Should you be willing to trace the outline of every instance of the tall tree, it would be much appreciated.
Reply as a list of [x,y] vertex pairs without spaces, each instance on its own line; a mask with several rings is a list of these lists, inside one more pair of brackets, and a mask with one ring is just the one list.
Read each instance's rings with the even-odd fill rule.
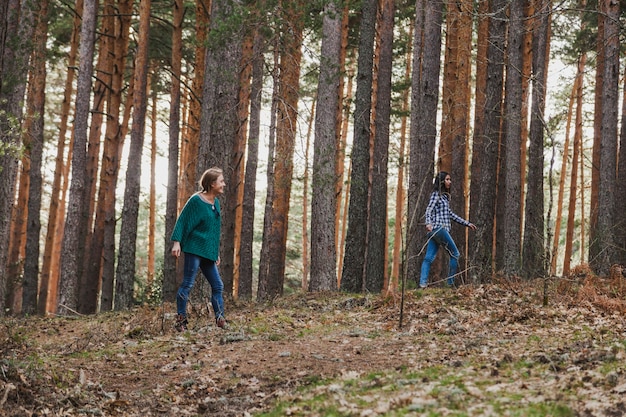
[[336,163],[337,113],[341,72],[340,73],[341,25],[341,15],[334,0],[330,0],[325,5],[323,15],[322,39],[320,69],[317,92],[312,189],[311,214],[311,275],[309,291],[335,290],[337,287],[335,226],[336,194],[327,190],[335,188]]
[[[451,207],[454,212],[467,218],[468,174],[469,142],[471,97],[470,83],[471,69],[473,3],[467,0],[462,1],[450,0],[448,4],[446,18],[446,50],[442,91],[442,112],[441,135],[439,157],[440,169],[450,173],[454,181],[455,198],[451,202]],[[465,254],[465,242],[468,228],[453,228],[451,232],[461,254]]]
[[54,249],[58,246],[57,235],[57,229],[63,228],[61,215],[65,208],[59,206],[62,182],[64,177],[63,173],[66,171],[65,157],[68,123],[75,76],[76,72],[75,68],[79,43],[78,38],[80,31],[80,15],[83,9],[83,0],[77,0],[76,5],[76,12],[73,17],[73,24],[67,61],[67,71],[58,127],[59,131],[54,168],[54,175],[50,195],[50,204],[49,208],[42,267],[41,271],[38,310],[39,314],[43,315],[47,312],[56,310],[56,298],[58,279],[58,268],[53,268],[54,263],[58,265],[59,259],[53,259],[54,254],[59,252]]
[[504,178],[504,188],[500,188],[504,193],[504,243],[499,247],[503,252],[503,269],[506,275],[518,275],[521,271],[521,250],[522,246],[521,227],[521,203],[520,199],[521,169],[521,151],[522,141],[521,134],[522,112],[522,81],[524,25],[524,12],[526,8],[526,0],[519,0],[510,3],[508,42],[506,51],[507,57],[505,96],[505,109],[506,119],[503,146],[506,159],[501,161],[500,171]]
[[171,65],[172,72],[170,92],[171,102],[169,115],[168,170],[165,222],[165,236],[163,270],[163,298],[167,301],[174,301],[177,287],[176,276],[176,260],[171,254],[171,244],[170,237],[173,231],[177,217],[179,154],[180,122],[181,118],[180,107],[181,100],[182,52],[182,27],[185,8],[182,0],[174,0],[173,5],[173,19]]
[[377,80],[377,98],[376,102],[374,144],[372,158],[371,188],[370,192],[368,216],[368,235],[366,252],[365,291],[377,293],[381,291],[387,276],[387,223],[388,215],[387,211],[388,199],[387,195],[389,143],[390,130],[393,51],[395,4],[395,0],[384,0],[380,2],[379,51],[379,56]]
[[202,115],[200,127],[200,139],[196,175],[197,179],[207,169],[213,166],[218,166],[223,169],[227,185],[224,195],[220,197],[222,220],[222,234],[220,254],[221,261],[220,266],[224,283],[224,293],[232,295],[233,285],[235,215],[238,198],[238,188],[241,182],[239,165],[242,161],[243,145],[237,140],[241,121],[238,118],[237,106],[239,95],[239,72],[241,63],[243,32],[239,21],[242,11],[242,3],[238,0],[213,0],[211,7],[211,19],[209,39],[206,52],[202,101]]
[[474,143],[473,155],[480,159],[480,170],[478,178],[473,176],[473,181],[480,181],[480,193],[471,195],[477,200],[474,206],[475,211],[469,215],[477,226],[476,234],[472,248],[473,252],[470,256],[472,269],[475,277],[472,281],[480,281],[489,279],[493,270],[493,255],[495,214],[497,167],[501,132],[504,65],[504,56],[507,21],[506,16],[508,0],[494,0],[491,7],[487,53],[487,59],[484,114],[482,118],[484,124],[479,128],[483,138]]
[[0,46],[1,57],[0,88],[0,168],[0,225],[0,241],[2,245],[0,249],[0,315],[4,314],[5,293],[7,276],[6,265],[9,234],[9,226],[11,222],[11,212],[13,204],[20,143],[19,128],[23,114],[22,104],[26,87],[26,75],[28,71],[28,63],[32,46],[32,35],[35,25],[35,2],[25,2],[22,8],[19,0],[11,0],[3,4],[2,25],[5,29],[1,38],[3,42]]
[[118,12],[115,16],[115,26],[113,54],[110,59],[114,62],[111,77],[111,86],[107,100],[108,105],[102,168],[100,176],[98,203],[96,214],[96,224],[94,228],[94,244],[91,248],[92,256],[92,266],[99,265],[101,269],[101,283],[100,306],[101,311],[110,311],[113,307],[115,269],[116,227],[117,220],[116,209],[116,192],[123,144],[128,128],[128,123],[132,106],[134,83],[132,76],[127,89],[126,104],[121,115],[123,93],[126,88],[124,80],[127,53],[129,45],[133,0],[117,0]]
[[413,277],[419,277],[421,250],[423,243],[424,229],[422,219],[430,193],[434,176],[435,150],[435,143],[437,132],[437,115],[439,96],[439,76],[441,65],[442,22],[444,2],[416,0],[416,15],[412,87],[410,145],[410,158],[407,223],[407,275]]
[[25,259],[24,268],[22,314],[33,314],[37,312],[37,308],[39,284],[39,266],[41,219],[42,167],[44,136],[45,93],[46,79],[46,47],[48,35],[49,1],[43,0],[39,3],[36,29],[34,35],[34,48],[32,60],[31,81],[32,85],[29,89],[33,97],[27,101],[33,106],[28,109],[29,117],[33,118],[31,125],[31,130],[27,132],[30,142],[30,181],[28,207],[26,242],[25,250],[28,255]]
[[544,222],[543,157],[545,106],[548,77],[549,50],[551,13],[551,0],[540,0],[536,2],[533,34],[532,79],[532,97],[530,131],[528,154],[527,198],[525,206],[525,225],[522,263],[524,275],[529,278],[542,277],[546,272],[547,260],[545,255]]
[[245,173],[241,232],[240,241],[239,286],[238,293],[240,298],[249,301],[252,297],[253,251],[256,186],[260,132],[264,60],[263,53],[265,42],[262,28],[257,27],[255,31],[252,58],[252,77],[250,95],[250,109],[249,132]]
[[276,111],[276,153],[272,202],[270,217],[271,222],[268,233],[263,236],[267,241],[267,252],[261,256],[271,256],[271,263],[267,257],[264,262],[269,263],[269,267],[261,270],[259,276],[259,286],[257,297],[261,300],[269,300],[283,293],[289,208],[292,182],[293,166],[293,155],[295,147],[296,126],[299,92],[299,81],[302,52],[303,17],[302,10],[304,3],[300,0],[291,0],[283,4],[285,14],[281,22],[283,26],[281,42],[279,94],[280,99]]
[[[86,189],[88,195],[84,198],[90,203],[86,214],[88,218],[87,244],[85,248],[85,271],[80,278],[78,310],[82,313],[87,314],[96,312],[98,304],[99,290],[101,286],[101,268],[103,229],[100,224],[92,226],[93,213],[96,212],[96,222],[101,223],[101,204],[106,197],[101,200],[96,198],[96,187],[100,161],[100,154],[103,118],[106,101],[110,97],[111,77],[113,73],[113,50],[114,46],[115,6],[111,0],[105,2],[104,8],[109,12],[103,14],[99,31],[103,35],[98,37],[99,49],[95,71],[96,75],[93,90],[93,108],[88,141]],[[99,197],[103,197],[100,193]]]
[[348,209],[348,226],[345,244],[345,250],[341,283],[341,289],[350,292],[359,292],[364,290],[364,282],[367,230],[370,153],[370,128],[372,107],[373,57],[375,32],[378,0],[364,0],[361,4],[361,20],[359,32],[358,61],[354,116],[354,134],[351,154],[350,201]]
[[128,164],[126,174],[124,198],[121,220],[121,228],[118,259],[115,278],[114,310],[122,310],[130,308],[134,301],[134,286],[136,263],[137,226],[140,194],[141,163],[145,130],[145,122],[147,106],[147,85],[149,56],[148,58],[150,26],[151,0],[140,0],[139,33],[135,62],[133,101],[133,114],[128,159],[133,162]]
[[79,54],[81,58],[79,66],[75,111],[74,134],[74,140],[72,154],[72,177],[68,210],[64,228],[61,259],[61,273],[59,279],[59,312],[66,315],[77,309],[78,301],[78,277],[82,276],[83,266],[83,251],[80,249],[85,247],[87,224],[86,211],[88,207],[85,199],[86,195],[86,153],[91,85],[91,78],[93,74],[93,59],[97,18],[98,0],[85,0],[82,19]]
[[595,88],[602,88],[602,113],[595,116],[602,118],[599,183],[598,194],[598,216],[595,237],[596,243],[601,249],[594,258],[590,257],[590,263],[594,271],[599,274],[607,274],[611,266],[617,260],[615,243],[615,201],[613,197],[616,184],[616,161],[618,137],[617,127],[618,123],[618,88],[620,68],[619,53],[620,49],[619,32],[619,23],[620,3],[612,0],[602,0],[606,17],[604,23],[604,71],[602,84]]

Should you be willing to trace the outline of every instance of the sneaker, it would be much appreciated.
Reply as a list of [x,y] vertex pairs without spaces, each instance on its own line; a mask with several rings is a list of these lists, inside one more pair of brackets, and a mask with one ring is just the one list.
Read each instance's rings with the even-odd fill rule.
[[216,323],[217,327],[222,328],[224,328],[226,324],[226,321],[224,317],[222,316],[220,316],[216,318]]
[[176,321],[175,325],[175,329],[179,332],[187,331],[188,329],[188,321],[186,317],[182,315],[179,314]]
[[420,284],[419,287],[420,289],[424,289],[427,288],[427,284]]

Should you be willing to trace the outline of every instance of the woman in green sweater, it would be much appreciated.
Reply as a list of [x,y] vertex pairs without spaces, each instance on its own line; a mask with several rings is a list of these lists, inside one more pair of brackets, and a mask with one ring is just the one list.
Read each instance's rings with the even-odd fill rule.
[[210,168],[204,172],[199,182],[201,190],[190,197],[183,208],[178,218],[171,238],[173,242],[172,255],[178,257],[184,252],[184,273],[183,280],[177,292],[177,320],[174,327],[179,331],[186,331],[188,323],[186,310],[189,294],[194,284],[198,269],[202,271],[212,289],[211,301],[218,327],[224,327],[226,323],[224,315],[224,309],[222,292],[224,287],[217,267],[220,261],[219,252],[221,222],[220,213],[220,205],[217,196],[223,193],[225,185],[223,174],[221,168]]

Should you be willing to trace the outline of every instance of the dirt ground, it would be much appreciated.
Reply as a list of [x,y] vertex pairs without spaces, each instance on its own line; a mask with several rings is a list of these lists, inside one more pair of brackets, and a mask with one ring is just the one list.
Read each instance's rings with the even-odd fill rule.
[[[444,376],[465,375],[463,401],[453,406],[459,411],[479,406],[481,412],[456,415],[500,415],[494,405],[496,388],[521,380],[514,388],[522,397],[541,393],[546,401],[563,405],[581,416],[626,415],[626,319],[618,304],[605,306],[599,293],[588,299],[565,297],[546,307],[537,289],[491,286],[406,292],[405,299],[339,294],[302,294],[283,298],[271,305],[227,302],[228,329],[217,329],[210,314],[198,312],[190,317],[190,330],[180,334],[173,329],[174,306],[166,305],[87,317],[11,318],[0,319],[0,329],[7,334],[0,337],[0,414],[8,416],[168,416],[181,415],[244,416],[262,414],[282,405],[273,415],[326,415],[307,405],[298,405],[313,396],[305,392],[324,386],[322,391],[339,415],[422,415],[422,403],[436,415],[450,415],[451,403],[435,391],[423,392],[423,383],[431,384],[444,377],[427,377],[425,372],[440,369]],[[376,374],[422,375],[409,384],[402,401],[377,393],[378,399],[362,406],[373,394],[352,401],[346,392],[335,402],[336,381],[360,381]],[[405,414],[392,414],[404,406]]]

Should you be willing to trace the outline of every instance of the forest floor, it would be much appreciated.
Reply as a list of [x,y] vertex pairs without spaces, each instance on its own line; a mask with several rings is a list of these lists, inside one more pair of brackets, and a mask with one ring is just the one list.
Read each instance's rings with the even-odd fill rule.
[[584,278],[549,281],[545,292],[543,281],[497,283],[456,289],[434,288],[406,291],[404,298],[338,293],[289,295],[268,304],[227,302],[228,329],[218,329],[208,312],[192,315],[189,332],[179,333],[173,330],[174,305],[139,307],[133,311],[74,317],[0,318],[0,415],[8,416],[416,416],[626,416],[626,282],[620,273],[617,279]]

